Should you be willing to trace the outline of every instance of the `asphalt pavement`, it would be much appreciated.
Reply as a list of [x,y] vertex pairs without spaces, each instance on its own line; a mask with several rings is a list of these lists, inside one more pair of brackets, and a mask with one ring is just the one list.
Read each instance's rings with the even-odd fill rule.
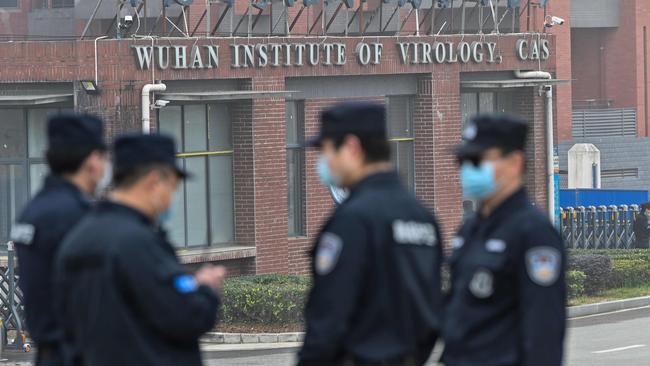
[[[641,308],[573,319],[569,321],[565,366],[650,366],[650,306]],[[261,345],[238,345],[234,346],[216,345],[207,345],[202,348],[205,366],[281,366],[294,365],[299,343],[264,345],[266,349],[258,349]],[[34,355],[15,351],[7,350],[1,355],[9,361],[0,361],[0,365],[25,366],[32,365],[31,359]],[[439,356],[439,350],[435,351],[428,366],[436,365],[435,361]]]
[[600,315],[589,316],[570,320],[568,334],[566,365],[571,366],[650,366],[650,307],[638,308]]

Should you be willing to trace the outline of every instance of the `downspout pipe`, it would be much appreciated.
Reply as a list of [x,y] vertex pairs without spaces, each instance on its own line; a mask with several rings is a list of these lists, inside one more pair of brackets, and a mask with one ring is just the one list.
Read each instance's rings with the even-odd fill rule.
[[[551,223],[556,224],[555,209],[555,198],[554,161],[553,120],[553,90],[552,85],[545,85],[543,89],[545,93],[546,105],[546,109],[545,128],[546,132],[547,178],[547,199],[548,213]],[[515,70],[514,73],[516,78],[523,79],[551,79],[552,75],[548,72],[542,71],[527,71]]]
[[99,85],[98,78],[98,41],[104,39],[108,38],[108,36],[99,36],[101,37],[97,37],[94,41],[94,51],[95,81],[95,85]]
[[551,79],[552,75],[548,72],[542,71],[528,71],[514,70],[514,74],[516,78],[521,79]]
[[145,135],[150,133],[150,114],[151,108],[150,104],[151,100],[150,96],[152,92],[161,92],[166,90],[166,85],[162,83],[158,83],[154,84],[148,84],[144,85],[141,95],[142,97],[142,131]]
[[546,137],[547,165],[548,208],[550,221],[554,225],[556,224],[555,205],[555,194],[554,165],[554,152],[553,129],[553,89],[551,85],[547,85],[543,88],[545,89],[546,103]]

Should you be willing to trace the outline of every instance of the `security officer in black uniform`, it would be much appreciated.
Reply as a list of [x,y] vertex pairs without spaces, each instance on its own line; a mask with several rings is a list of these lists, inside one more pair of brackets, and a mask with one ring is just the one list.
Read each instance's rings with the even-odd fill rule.
[[526,159],[524,152],[528,124],[514,116],[484,115],[471,119],[463,133],[464,142],[455,151],[461,166],[461,183],[465,197],[479,202],[478,212],[464,223],[452,243],[453,252],[449,260],[451,268],[451,289],[446,298],[443,331],[445,346],[442,361],[447,366],[559,366],[562,362],[565,327],[565,253],[560,235],[544,214],[533,206],[523,186]]
[[201,365],[198,337],[215,325],[219,299],[217,292],[225,275],[225,268],[215,266],[204,267],[192,276],[178,261],[174,249],[159,226],[160,221],[167,218],[173,195],[179,182],[186,175],[175,163],[175,146],[170,138],[159,135],[134,135],[119,138],[115,141],[113,188],[109,200],[101,203],[87,215],[66,238],[58,255],[56,271],[66,330],[72,333],[79,356],[75,364],[95,366],[147,366]]
[[441,237],[435,218],[400,182],[390,163],[390,149],[386,134],[386,119],[384,106],[363,102],[337,105],[321,113],[321,134],[309,144],[320,148],[318,171],[322,183],[351,189],[349,198],[336,209],[319,234],[312,252],[314,282],[306,308],[306,334],[303,347],[299,353],[299,365],[422,365],[429,357],[439,333]]
[[28,204],[12,229],[11,238],[15,245],[19,261],[19,285],[23,292],[26,321],[30,336],[37,345],[37,365],[63,365],[62,346],[63,334],[53,306],[53,260],[63,238],[86,213],[91,208],[89,199],[103,180],[106,167],[106,147],[103,141],[103,128],[101,120],[88,115],[63,114],[50,118],[47,125],[48,146],[46,157],[50,172],[44,183],[43,187]]

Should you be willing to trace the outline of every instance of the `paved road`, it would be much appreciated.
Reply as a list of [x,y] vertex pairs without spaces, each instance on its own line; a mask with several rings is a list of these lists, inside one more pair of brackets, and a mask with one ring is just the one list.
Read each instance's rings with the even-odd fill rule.
[[645,366],[650,365],[650,307],[608,314],[607,315],[595,316],[574,319],[569,322],[569,339],[567,345],[567,366],[612,366]]
[[[569,322],[566,359],[565,366],[645,366],[650,365],[650,307],[574,319]],[[280,348],[261,350],[251,349],[251,345],[242,345],[236,350],[223,350],[223,346],[207,346],[204,352],[205,366],[282,366],[293,365],[298,344],[284,344],[275,346]],[[26,366],[31,364],[31,355],[10,351],[2,355],[10,360],[6,362],[0,362],[0,366],[9,365]],[[431,360],[437,359],[439,353],[437,350]],[[432,360],[429,365],[436,365]]]

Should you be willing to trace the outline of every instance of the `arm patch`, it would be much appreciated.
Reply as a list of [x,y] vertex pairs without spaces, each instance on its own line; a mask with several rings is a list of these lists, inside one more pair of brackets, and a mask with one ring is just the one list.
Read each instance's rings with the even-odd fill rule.
[[31,245],[33,241],[35,233],[35,229],[34,225],[22,223],[16,223],[11,230],[10,236],[10,240],[16,243],[27,245]]
[[533,247],[526,252],[526,268],[528,275],[533,282],[541,286],[547,287],[553,285],[557,280],[562,269],[560,252],[555,248],[547,246],[541,246],[537,247]]

